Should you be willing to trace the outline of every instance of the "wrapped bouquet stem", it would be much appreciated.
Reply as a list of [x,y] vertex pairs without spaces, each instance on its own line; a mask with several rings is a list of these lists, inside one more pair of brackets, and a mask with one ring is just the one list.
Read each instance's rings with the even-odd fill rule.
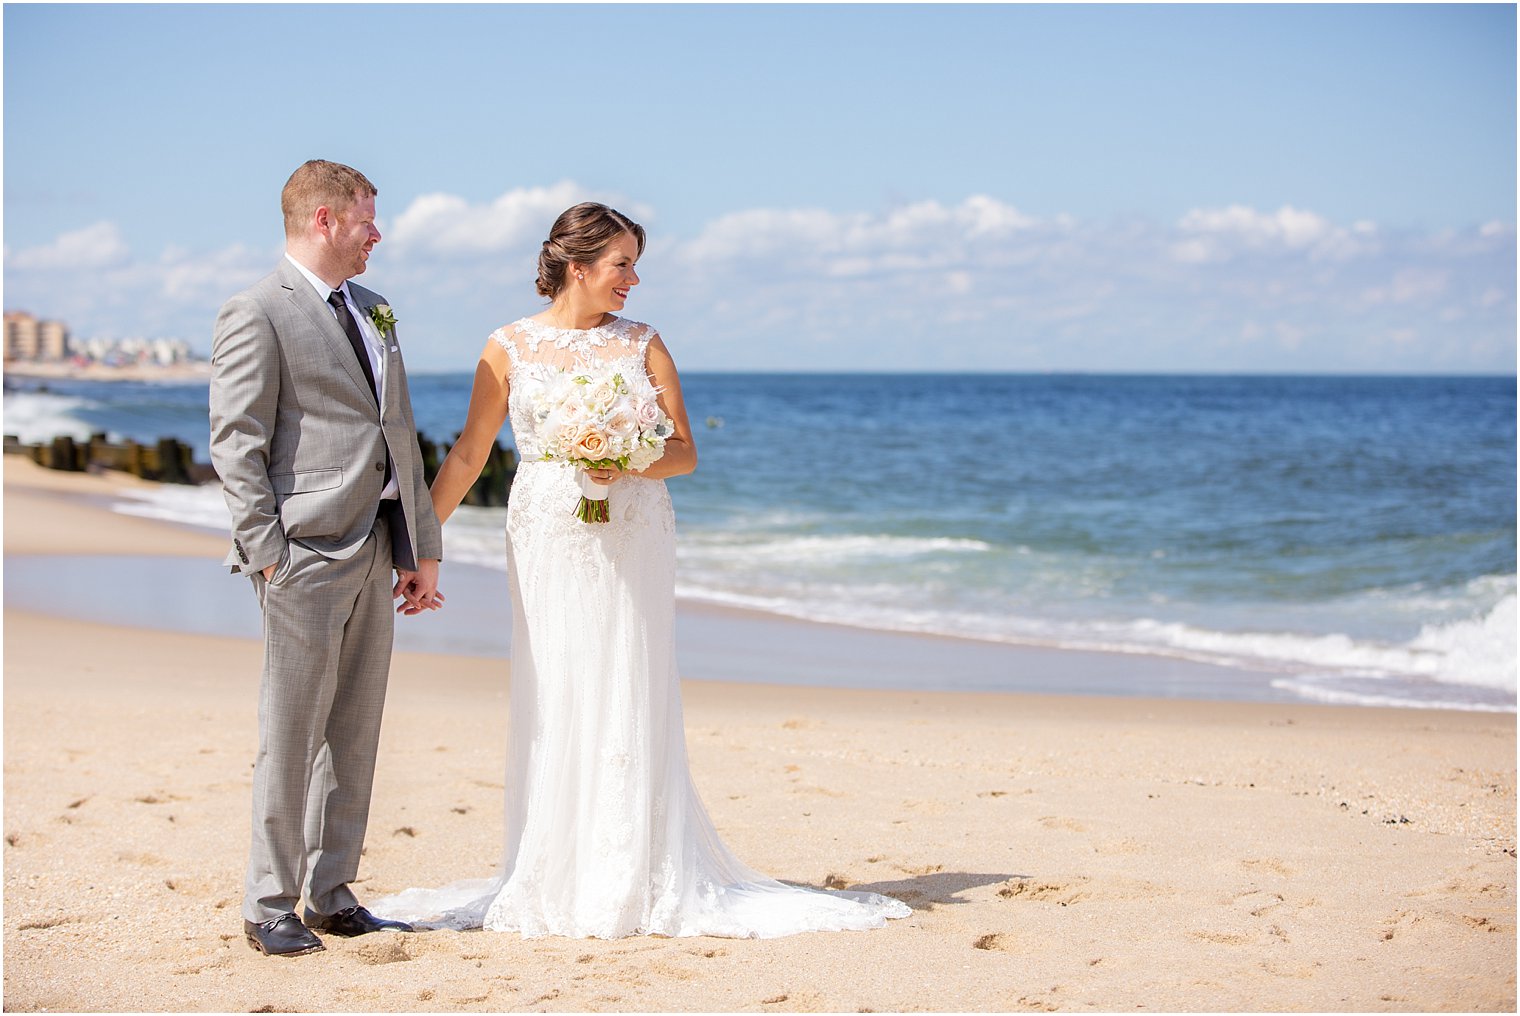
[[609,519],[608,501],[610,486],[593,482],[583,468],[577,475],[582,495],[574,512],[581,521],[591,523],[606,523]]
[[535,399],[533,408],[536,434],[543,446],[542,460],[563,462],[578,467],[578,482],[581,495],[573,511],[577,518],[586,523],[606,523],[611,516],[608,503],[611,487],[593,483],[584,471],[591,468],[645,469],[660,458],[674,425],[658,404],[658,391],[643,371],[624,372],[613,365],[596,365],[580,371],[563,372],[542,387]]

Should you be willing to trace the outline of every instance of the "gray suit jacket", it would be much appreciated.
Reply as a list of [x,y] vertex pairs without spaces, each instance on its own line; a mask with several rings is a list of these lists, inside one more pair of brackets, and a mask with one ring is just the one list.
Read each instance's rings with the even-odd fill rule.
[[[253,573],[286,560],[288,542],[293,540],[328,558],[347,558],[357,551],[373,528],[384,482],[387,451],[394,466],[404,519],[392,519],[396,566],[415,570],[417,558],[442,558],[441,531],[426,486],[403,363],[395,333],[387,334],[384,417],[334,314],[295,267],[283,259],[273,273],[232,298],[221,309],[214,331],[210,393],[211,456],[232,516],[233,546],[224,563],[236,571]],[[348,289],[363,313],[385,299],[351,282]]]

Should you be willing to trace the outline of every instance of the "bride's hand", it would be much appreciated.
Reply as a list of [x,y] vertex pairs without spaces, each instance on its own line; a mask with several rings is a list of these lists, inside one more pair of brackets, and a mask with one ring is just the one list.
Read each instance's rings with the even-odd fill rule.
[[624,471],[616,466],[604,468],[598,467],[585,469],[587,477],[596,484],[606,486],[615,482],[624,475]]

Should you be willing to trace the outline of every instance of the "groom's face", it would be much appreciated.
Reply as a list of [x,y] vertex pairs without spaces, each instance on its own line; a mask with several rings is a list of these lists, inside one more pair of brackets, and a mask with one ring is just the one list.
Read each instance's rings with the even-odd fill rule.
[[365,272],[370,251],[382,237],[375,225],[375,202],[373,196],[357,197],[347,208],[335,210],[329,224],[329,242],[335,267],[340,269],[347,279]]

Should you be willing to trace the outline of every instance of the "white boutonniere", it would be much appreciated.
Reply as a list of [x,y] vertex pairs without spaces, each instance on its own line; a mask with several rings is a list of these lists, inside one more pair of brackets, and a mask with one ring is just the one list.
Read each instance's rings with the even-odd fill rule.
[[376,304],[367,309],[370,319],[382,338],[394,337],[397,320],[389,304]]

